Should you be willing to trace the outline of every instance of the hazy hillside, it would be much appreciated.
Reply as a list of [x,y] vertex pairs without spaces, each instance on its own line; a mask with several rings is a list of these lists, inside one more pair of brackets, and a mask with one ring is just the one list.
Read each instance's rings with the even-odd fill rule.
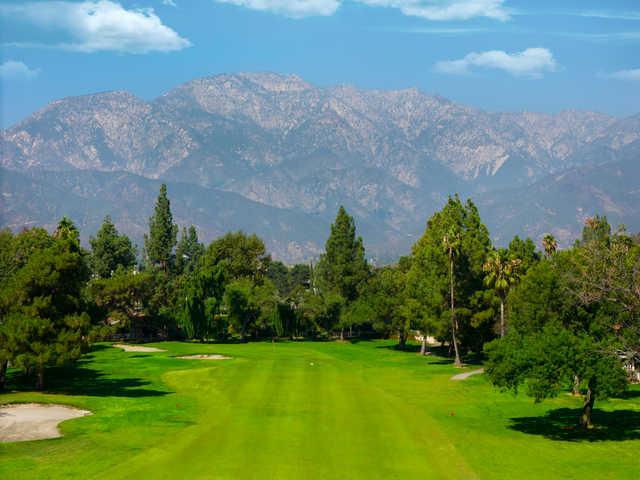
[[50,225],[65,212],[92,234],[105,213],[111,213],[123,230],[140,239],[160,180],[167,181],[179,223],[195,223],[205,239],[239,227],[262,234],[276,255],[291,261],[313,256],[322,248],[328,225],[340,203],[354,213],[369,250],[386,259],[406,252],[430,214],[441,205],[448,194],[458,192],[478,199],[483,216],[501,243],[517,232],[537,236],[552,230],[567,244],[579,231],[583,217],[597,212],[605,213],[635,229],[640,228],[640,203],[631,201],[640,187],[637,171],[640,160],[640,116],[619,119],[594,112],[567,111],[554,115],[530,113],[488,113],[415,90],[389,91],[360,90],[349,86],[318,88],[297,77],[272,74],[236,74],[204,78],[185,83],[148,103],[126,92],[110,92],[55,101],[4,132],[1,138],[2,194],[2,223],[16,228],[33,223]]

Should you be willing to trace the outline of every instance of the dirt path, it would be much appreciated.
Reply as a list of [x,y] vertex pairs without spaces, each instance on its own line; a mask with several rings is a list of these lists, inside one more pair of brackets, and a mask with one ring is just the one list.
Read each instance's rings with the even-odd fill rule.
[[62,437],[57,427],[60,422],[70,419],[91,415],[91,412],[61,405],[56,405],[32,404],[20,404],[0,406],[0,442],[13,442]]
[[466,379],[473,375],[480,374],[484,373],[484,369],[480,367],[480,369],[475,370],[458,374],[451,377],[451,380],[457,381],[461,381]]

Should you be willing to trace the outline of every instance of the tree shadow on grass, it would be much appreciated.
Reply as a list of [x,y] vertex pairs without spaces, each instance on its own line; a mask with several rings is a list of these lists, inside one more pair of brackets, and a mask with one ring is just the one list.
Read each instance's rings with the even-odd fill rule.
[[640,390],[627,390],[625,391],[620,393],[616,395],[615,394],[615,398],[624,399],[640,399]]
[[512,423],[509,428],[524,433],[541,436],[554,440],[577,442],[615,441],[634,440],[640,440],[640,411],[628,410],[605,411],[601,410],[594,410],[592,417],[594,428],[587,430],[580,428],[578,424],[580,410],[565,408],[550,410],[545,416],[510,418]]
[[[428,354],[424,356],[428,361],[429,364],[438,365],[453,365],[454,361],[453,356],[450,356],[449,348],[445,346],[429,346],[427,350]],[[421,349],[421,345],[417,344],[407,344],[404,349],[400,349],[397,344],[392,345],[385,345],[377,346],[374,348],[391,350],[403,353],[407,353],[418,354]],[[470,353],[462,358],[464,366],[481,366],[483,363],[483,356],[480,354]]]
[[[147,388],[140,388],[147,386],[150,382],[137,378],[113,378],[99,371],[84,367],[80,365],[48,368],[45,372],[45,393],[63,394],[85,396],[91,396],[138,397],[156,397],[166,395],[170,392]],[[8,379],[8,390],[21,391],[34,391],[34,377],[20,374],[20,372],[12,372]]]
[[391,350],[403,353],[418,353],[422,347],[420,345],[410,344],[406,344],[402,350],[397,343],[390,345],[379,345],[374,348],[381,349]]

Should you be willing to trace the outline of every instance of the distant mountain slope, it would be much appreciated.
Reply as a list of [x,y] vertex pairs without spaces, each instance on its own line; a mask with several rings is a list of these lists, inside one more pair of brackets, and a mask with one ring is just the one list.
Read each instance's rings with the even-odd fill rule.
[[[26,226],[41,226],[52,229],[63,215],[71,217],[81,229],[85,241],[96,232],[105,215],[111,215],[118,228],[132,236],[139,247],[143,246],[143,236],[148,230],[148,220],[151,215],[161,182],[122,172],[96,172],[82,171],[60,172],[34,171],[23,173],[0,169],[0,189],[2,196],[1,224],[16,229]],[[251,201],[237,194],[180,183],[169,183],[168,187],[175,221],[182,226],[197,225],[200,238],[208,241],[228,231],[239,229],[251,233],[256,233],[265,240],[269,248],[277,257],[299,262],[319,252],[328,231],[328,223],[303,213],[271,207]]]
[[[0,167],[27,175],[33,182],[20,184],[34,194],[29,207],[14,202],[2,209],[5,223],[13,225],[37,217],[52,223],[56,207],[63,210],[73,204],[66,192],[85,191],[84,181],[92,186],[96,201],[109,201],[131,219],[140,209],[138,196],[121,189],[118,199],[114,193],[117,182],[124,182],[141,195],[160,179],[175,185],[176,207],[185,201],[184,221],[198,224],[206,236],[228,229],[220,220],[242,200],[265,206],[235,210],[245,216],[231,221],[253,225],[269,221],[270,246],[286,259],[311,257],[323,245],[326,226],[341,203],[354,214],[372,252],[389,258],[404,252],[423,228],[425,220],[452,193],[481,197],[487,217],[501,241],[515,231],[536,235],[557,225],[567,226],[561,237],[568,239],[579,231],[576,213],[567,209],[580,199],[563,190],[562,173],[576,178],[575,195],[598,191],[604,197],[619,198],[608,188],[621,188],[619,184],[602,186],[598,177],[575,172],[638,157],[640,115],[619,119],[594,112],[566,111],[553,115],[530,113],[488,113],[412,89],[397,91],[362,90],[347,86],[318,88],[295,76],[262,73],[213,76],[187,82],[148,103],[126,92],[110,92],[58,100],[0,134]],[[566,206],[531,223],[531,185],[543,196],[562,198]],[[57,178],[67,186],[60,198],[47,192],[44,172],[62,172]],[[128,233],[139,238],[147,216],[126,223]],[[94,214],[86,210],[86,224],[90,230],[110,207],[100,207]],[[640,186],[640,180],[625,175],[622,180],[624,192]],[[291,255],[286,244],[287,234],[300,244]],[[301,224],[285,222],[289,227],[277,227],[282,216],[293,219]],[[595,213],[587,209],[602,206],[597,202],[586,202],[584,215]],[[630,206],[620,218],[632,215]],[[196,195],[190,202],[184,192]],[[550,190],[539,190],[546,181]]]
[[515,235],[528,235],[538,239],[546,232],[552,232],[563,246],[567,246],[578,236],[585,219],[595,213],[606,215],[613,228],[623,224],[632,232],[640,232],[640,142],[635,142],[634,147],[622,160],[598,165],[584,166],[568,170],[560,174],[543,179],[526,188],[489,192],[477,198],[480,210],[485,216],[497,242],[505,244]]

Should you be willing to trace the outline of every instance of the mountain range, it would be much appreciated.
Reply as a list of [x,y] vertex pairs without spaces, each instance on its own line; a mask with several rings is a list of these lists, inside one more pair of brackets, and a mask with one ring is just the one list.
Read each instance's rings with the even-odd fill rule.
[[497,244],[506,244],[516,234],[538,240],[545,232],[553,233],[564,246],[578,236],[585,218],[596,213],[606,214],[613,224],[624,223],[631,230],[640,230],[640,115],[622,118],[586,111],[563,111],[556,114],[487,112],[413,89],[392,91],[359,89],[351,86],[317,87],[292,74],[244,73],[194,79],[148,102],[122,90],[56,100],[0,134],[0,224],[16,229],[36,224],[51,228],[63,213],[73,218],[85,236],[95,233],[105,214],[110,214],[118,227],[140,244],[161,182],[167,183],[175,218],[180,225],[194,224],[205,242],[229,230],[241,229],[261,235],[274,256],[289,262],[306,261],[322,252],[329,226],[340,204],[353,214],[370,256],[384,263],[407,253],[424,228],[426,219],[454,193],[474,199]]

